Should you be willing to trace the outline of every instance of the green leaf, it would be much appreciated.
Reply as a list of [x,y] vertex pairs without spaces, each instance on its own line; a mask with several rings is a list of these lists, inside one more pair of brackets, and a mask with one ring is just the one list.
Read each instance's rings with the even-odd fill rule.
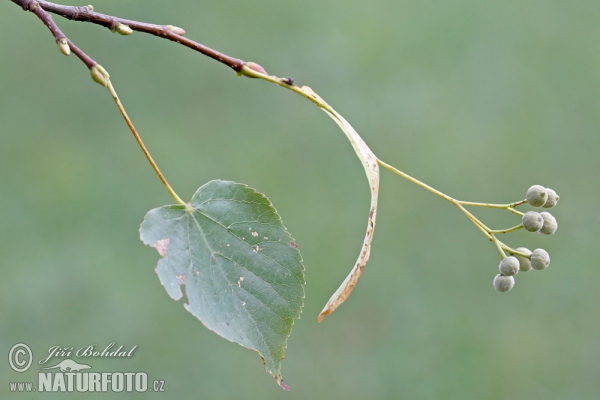
[[201,186],[187,205],[168,205],[149,211],[140,227],[140,237],[145,244],[156,248],[161,256],[156,269],[162,284],[173,299],[178,300],[184,296],[181,287],[185,286],[188,303],[183,305],[208,328],[223,337],[258,352],[263,359],[266,369],[283,389],[288,389],[281,377],[281,362],[294,319],[299,318],[303,301],[304,269],[301,256],[294,241],[283,225],[279,215],[266,197],[245,185],[234,182],[215,180]]

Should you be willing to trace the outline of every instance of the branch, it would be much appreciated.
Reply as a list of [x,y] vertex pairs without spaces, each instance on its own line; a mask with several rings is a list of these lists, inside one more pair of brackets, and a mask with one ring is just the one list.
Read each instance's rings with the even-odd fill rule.
[[185,30],[168,25],[157,25],[124,19],[94,12],[92,6],[77,7],[60,5],[41,0],[10,0],[27,11],[34,12],[49,28],[58,42],[62,52],[68,55],[67,43],[76,55],[84,61],[90,70],[94,80],[109,89],[129,127],[156,173],[178,203],[185,204],[172,189],[149,154],[123,108],[110,82],[108,73],[98,64],[69,41],[56,25],[48,12],[54,13],[68,19],[101,25],[122,34],[130,34],[134,30],[147,33],[176,42],[214,59],[234,69],[238,74],[252,78],[260,78],[288,89],[310,100],[327,113],[340,127],[347,136],[364,167],[371,191],[371,203],[366,234],[361,251],[354,267],[346,279],[329,300],[317,319],[320,321],[345,301],[353,290],[368,260],[375,226],[379,185],[378,159],[347,121],[309,87],[295,85],[293,78],[281,78],[267,74],[265,70],[257,64],[230,57],[182,36]]
[[[133,134],[155,171],[174,199],[181,205],[185,204],[172,189],[152,159],[120,102],[105,70],[70,41],[57,26],[48,13],[53,13],[72,20],[92,23],[106,27],[112,31],[125,35],[131,34],[134,30],[151,34],[180,44],[227,65],[241,76],[261,79],[285,88],[313,102],[333,119],[347,136],[363,165],[371,191],[371,203],[366,234],[357,262],[347,278],[329,300],[318,318],[319,322],[346,300],[354,288],[368,260],[375,226],[379,185],[379,165],[457,206],[489,240],[493,241],[500,253],[502,259],[506,258],[504,251],[530,259],[530,254],[519,249],[514,250],[497,239],[495,235],[512,232],[522,228],[522,224],[507,229],[491,230],[464,207],[471,206],[503,209],[520,216],[525,215],[514,208],[529,201],[523,200],[508,204],[497,204],[459,201],[389,165],[377,158],[358,134],[347,121],[309,87],[295,85],[292,78],[282,78],[268,74],[260,65],[231,57],[184,37],[185,30],[169,25],[157,25],[119,18],[94,12],[92,6],[77,7],[60,5],[41,0],[9,0],[28,11],[35,13],[52,32],[62,52],[67,55],[71,50],[89,67],[93,80],[108,88]],[[556,223],[550,214],[552,225],[543,233],[552,234],[556,229]],[[544,206],[549,208],[555,205],[559,198],[553,190],[540,187],[547,193],[554,193],[555,198],[552,205]],[[547,265],[546,261],[543,266],[538,262],[539,269],[544,269]]]
[[[72,41],[68,39],[56,24],[46,9],[56,12],[62,9],[69,11],[75,11],[74,17],[77,17],[80,11],[85,10],[91,12],[93,8],[91,6],[81,7],[71,7],[61,6],[43,1],[39,0],[10,0],[22,7],[25,11],[29,11],[37,15],[40,19],[50,30],[54,36],[61,51],[64,55],[69,55],[71,51],[84,62],[90,71],[93,80],[108,89],[115,102],[138,144],[157,175],[174,199],[178,204],[185,205],[185,203],[174,191],[160,170],[147,149],[129,117],[126,112],[109,78],[109,75],[104,68],[75,45]],[[120,23],[118,19],[113,18],[115,30],[122,34],[128,34],[133,33],[131,29]],[[184,33],[183,29],[177,28],[176,31]],[[101,14],[97,14],[103,17],[112,18]]]
[[80,49],[71,41],[67,38],[54,21],[51,16],[38,2],[30,0],[10,0],[21,6],[24,10],[33,12],[49,29],[53,35],[61,51],[64,55],[69,55],[71,51],[86,64],[89,70],[98,63],[95,61]]
[[[175,42],[199,52],[228,66],[237,72],[240,72],[246,63],[242,60],[228,56],[201,44],[182,36],[185,32],[183,29],[174,27],[170,25],[160,25],[141,22],[120,18],[92,11],[94,7],[88,6],[77,7],[61,5],[41,0],[10,0],[20,6],[25,10],[35,12],[48,26],[48,24],[34,9],[41,9],[41,12],[47,15],[44,11],[56,14],[68,19],[78,21],[91,23],[103,26],[113,31],[117,30],[119,25],[124,25],[135,31],[147,33]],[[52,21],[52,23],[63,38],[64,36]],[[50,28],[54,34],[53,28]]]

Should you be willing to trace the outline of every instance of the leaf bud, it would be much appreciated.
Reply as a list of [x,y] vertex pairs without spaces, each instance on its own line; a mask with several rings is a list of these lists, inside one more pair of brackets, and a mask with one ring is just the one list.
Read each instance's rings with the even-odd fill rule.
[[108,82],[109,76],[108,72],[99,64],[95,64],[90,70],[90,73],[93,80],[99,84],[106,87],[108,86]]
[[87,5],[86,7],[89,11],[93,11],[94,9],[93,5],[89,4],[91,5]]
[[183,29],[179,27],[171,25],[168,25],[166,26],[167,30],[168,30],[180,36],[186,35],[184,34],[187,32]]
[[543,227],[544,223],[544,219],[540,213],[533,211],[529,211],[523,215],[522,220],[523,227],[530,232],[537,232]]
[[499,274],[495,276],[493,283],[495,289],[500,292],[506,292],[510,291],[513,287],[515,283],[513,276],[505,276],[501,274]]
[[548,267],[550,263],[550,258],[548,253],[543,249],[538,248],[533,251],[530,257],[531,263],[532,268],[538,270],[542,270]]
[[266,75],[267,73],[265,69],[260,65],[256,63],[252,62],[247,62],[246,65],[249,68],[255,71]]
[[526,194],[526,199],[528,203],[532,206],[537,207],[543,206],[546,202],[548,197],[546,190],[543,186],[539,185],[532,185],[528,190]]
[[542,206],[545,208],[551,208],[555,206],[556,205],[560,198],[554,190],[552,189],[547,188],[546,190],[548,197],[546,203]]
[[61,53],[65,55],[65,56],[69,56],[71,51],[66,38],[65,39],[64,37],[58,40],[57,39],[57,44]]
[[520,266],[519,262],[517,258],[513,256],[508,256],[501,260],[499,267],[500,273],[505,276],[512,276],[518,273]]
[[128,26],[124,24],[119,23],[114,30],[115,31],[120,34],[123,35],[129,35],[133,33],[133,30]]
[[517,259],[519,262],[519,271],[526,272],[531,270],[532,269],[531,262],[529,259],[532,253],[529,249],[522,247],[518,247],[516,251],[527,254],[528,256],[527,258],[516,254],[514,255]]

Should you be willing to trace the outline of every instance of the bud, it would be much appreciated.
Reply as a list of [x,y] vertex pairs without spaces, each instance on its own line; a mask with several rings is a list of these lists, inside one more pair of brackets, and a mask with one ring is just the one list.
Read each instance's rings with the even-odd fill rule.
[[540,213],[533,211],[529,211],[523,215],[522,220],[523,227],[530,232],[537,232],[543,227],[544,223],[544,219]]
[[506,257],[500,262],[499,267],[500,273],[505,276],[512,276],[518,273],[520,266],[519,262],[517,258],[513,256]]
[[515,283],[514,277],[510,276],[505,276],[501,274],[498,274],[494,279],[493,284],[495,289],[500,292],[506,292],[510,291],[513,287]]
[[59,48],[59,49],[65,56],[69,56],[70,54],[70,48],[68,44],[67,39],[63,37],[62,39],[57,40],[57,44]]
[[123,35],[129,35],[133,33],[133,31],[129,26],[122,24],[118,24],[114,30],[115,31],[120,34]]
[[554,216],[551,214],[547,212],[544,212],[540,213],[544,221],[542,228],[538,232],[547,235],[554,234],[557,229],[557,222]]
[[90,73],[93,80],[99,84],[105,87],[109,86],[108,85],[109,74],[108,73],[100,64],[96,64],[90,69]]
[[94,9],[95,8],[91,5],[87,5],[86,7],[89,11],[93,11]]
[[542,270],[548,267],[550,263],[550,258],[548,253],[543,249],[538,248],[534,250],[530,257],[532,269],[533,268],[537,270]]
[[539,185],[532,185],[528,190],[526,194],[526,199],[528,203],[532,206],[537,207],[543,206],[546,202],[548,197],[546,190],[543,186]]
[[256,63],[252,62],[247,62],[246,65],[249,68],[255,71],[263,74],[267,74],[267,73],[263,67]]
[[555,206],[556,205],[560,198],[556,193],[554,190],[547,188],[546,190],[548,197],[546,203],[542,206],[545,208],[551,208]]
[[168,25],[166,26],[167,30],[168,30],[180,36],[181,36],[185,35],[186,31],[183,29],[182,28],[171,25]]
[[[531,270],[532,268],[531,263],[529,259],[519,255],[515,254],[514,256],[516,257],[519,262],[519,271],[526,272]],[[520,247],[515,250],[522,253],[528,254],[528,257],[530,257],[532,253],[529,249],[522,247]]]

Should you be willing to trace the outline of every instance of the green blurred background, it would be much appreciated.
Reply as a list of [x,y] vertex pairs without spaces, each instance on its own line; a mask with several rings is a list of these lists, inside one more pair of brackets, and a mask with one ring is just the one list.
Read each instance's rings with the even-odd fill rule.
[[[92,81],[79,59],[61,56],[46,26],[8,1],[0,1],[0,272],[0,352],[4,360],[13,343],[28,343],[38,360],[54,345],[79,348],[87,344],[139,346],[131,359],[92,359],[95,371],[146,371],[151,379],[164,379],[166,392],[130,395],[135,398],[262,399],[598,399],[600,391],[600,333],[598,243],[600,225],[598,176],[600,139],[600,3],[596,1],[371,1],[338,1],[95,1],[96,11],[149,22],[173,24],[187,29],[187,36],[230,55],[262,64],[268,71],[312,87],[352,123],[379,157],[455,197],[475,201],[508,202],[523,198],[527,187],[537,183],[554,188],[563,198],[554,212],[560,226],[553,237],[517,232],[505,238],[508,245],[547,248],[553,260],[548,270],[517,275],[515,289],[506,295],[492,290],[498,262],[498,252],[455,207],[383,170],[379,217],[370,261],[352,297],[320,325],[315,317],[354,264],[364,235],[369,197],[365,175],[347,140],[330,119],[310,102],[265,82],[237,78],[229,68],[180,46],[140,33],[125,38],[97,26],[55,18],[66,35],[108,70],[127,110],[168,179],[184,200],[208,180],[219,178],[243,182],[269,196],[303,253],[307,279],[305,306],[289,340],[282,372],[291,392],[283,392],[264,371],[259,356],[208,331],[165,292],[153,271],[159,255],[138,240],[138,227],[148,209],[172,202],[142,155],[107,92]],[[0,362],[0,394],[8,398],[8,382],[37,380],[37,367],[19,375]],[[518,218],[507,213],[474,211],[497,229],[518,224]],[[128,394],[85,394],[81,398],[127,398]],[[39,392],[30,398],[65,398]]]

